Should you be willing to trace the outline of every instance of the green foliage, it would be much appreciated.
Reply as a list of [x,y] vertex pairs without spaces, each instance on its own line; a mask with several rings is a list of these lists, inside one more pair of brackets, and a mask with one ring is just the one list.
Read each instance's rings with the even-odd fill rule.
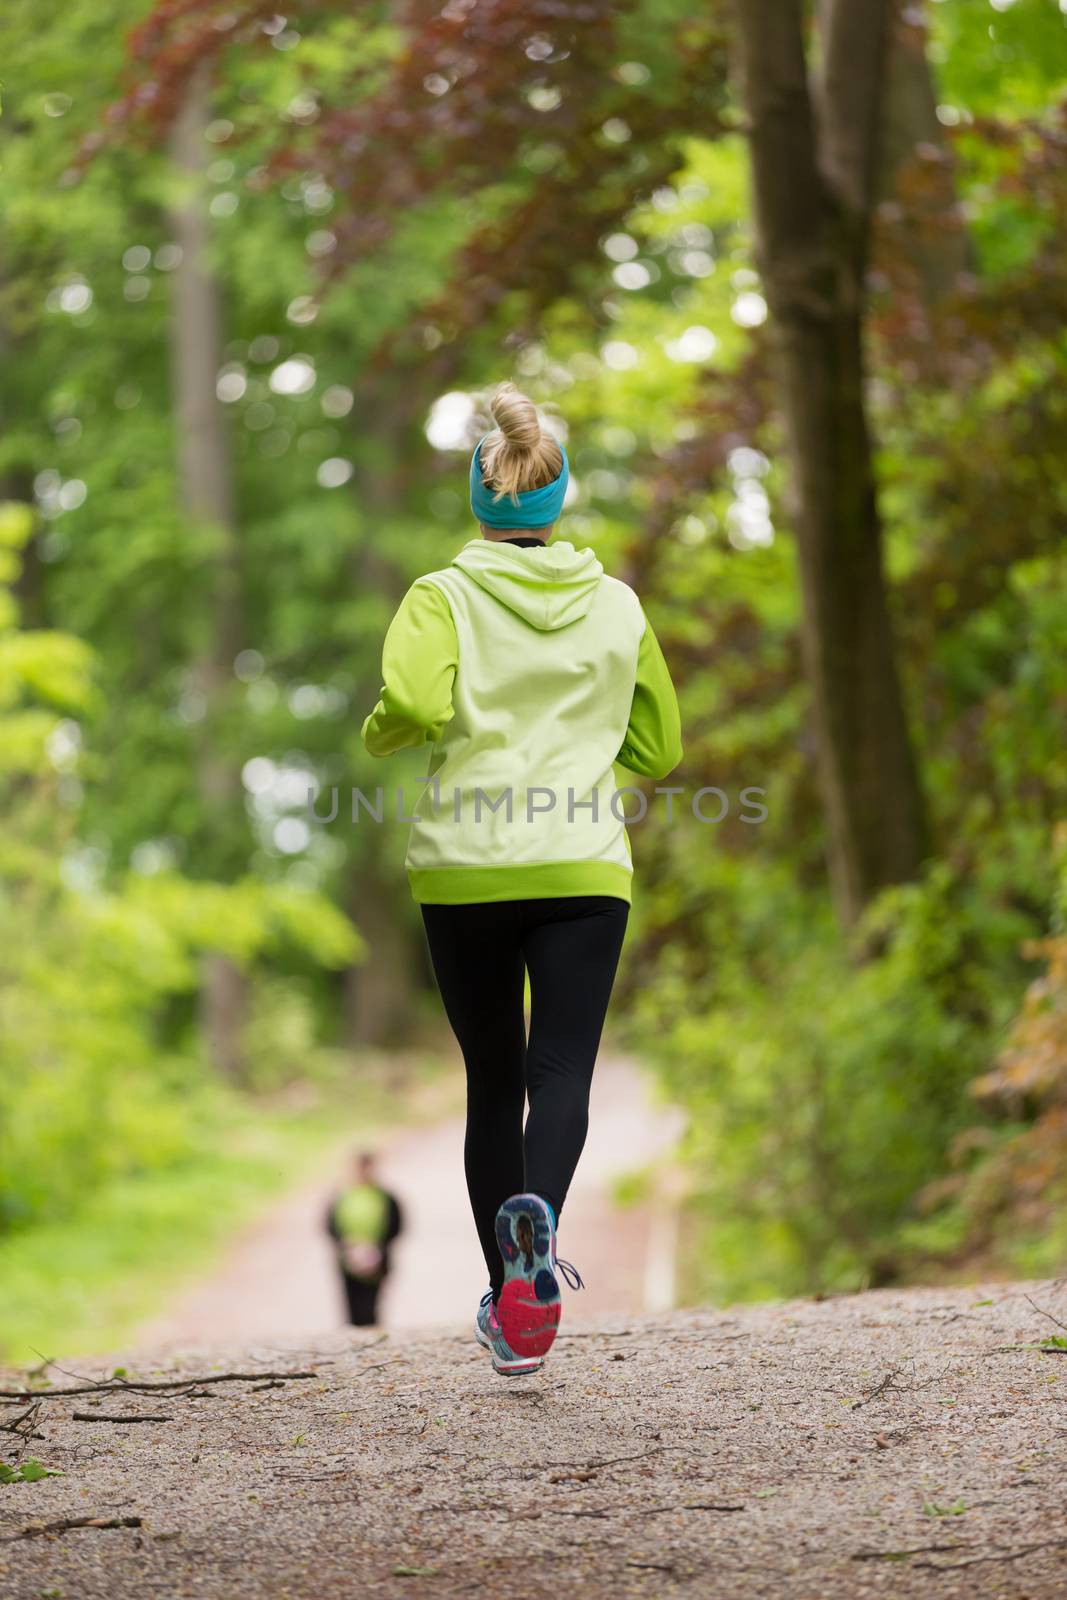
[[[0,1234],[11,1327],[25,1340],[45,1252],[58,1326],[86,1327],[91,1276],[111,1285],[121,1327],[122,1274],[150,1272],[137,1218],[163,1258],[175,1233],[262,1190],[266,1164],[236,1180],[218,1130],[252,1112],[244,1095],[305,1083],[336,1091],[347,1065],[336,1045],[339,975],[369,954],[346,914],[368,854],[409,918],[400,832],[297,826],[308,784],[370,784],[357,730],[376,693],[379,644],[398,592],[467,537],[465,447],[431,449],[423,424],[442,391],[472,396],[512,375],[568,430],[575,491],[564,532],[639,587],[679,682],[687,755],[677,782],[722,786],[733,805],[721,827],[649,819],[633,835],[639,887],[619,996],[632,1035],[691,1114],[687,1148],[701,1233],[692,1289],[729,1296],[846,1287],[964,1264],[995,1190],[997,1262],[1061,1264],[1051,1178],[1041,1177],[1038,1221],[1003,1199],[1063,1149],[1053,1103],[1017,1096],[991,1107],[968,1087],[988,1077],[1034,970],[1023,943],[1048,931],[1057,887],[1050,833],[1067,808],[1064,475],[1063,206],[1054,108],[1065,19],[1048,0],[997,7],[947,0],[929,8],[939,104],[975,261],[968,293],[927,321],[898,291],[889,247],[875,265],[869,384],[901,665],[935,836],[923,881],[883,895],[852,946],[836,933],[825,889],[826,818],[815,778],[783,434],[766,355],[744,144],[730,117],[724,22],[670,0],[584,11],[568,53],[502,52],[489,25],[470,45],[493,72],[436,98],[401,28],[335,3],[307,11],[291,51],[190,14],[219,55],[207,176],[212,253],[224,305],[223,410],[233,465],[241,594],[240,651],[210,717],[238,798],[218,825],[197,781],[206,723],[194,671],[216,617],[218,537],[179,514],[169,332],[174,314],[173,178],[163,146],[111,137],[74,182],[73,157],[123,88],[124,35],[150,8],[140,0],[77,0],[44,22],[25,0],[5,11],[0,43],[21,68],[5,92],[4,424],[0,440],[0,922],[18,933],[0,950]],[[233,960],[247,978],[244,1091],[214,1082],[197,1039],[196,996],[205,957]],[[183,55],[163,43],[153,107],[170,102]],[[757,828],[737,820],[742,787],[762,787],[770,816]],[[375,111],[397,70],[402,113],[385,129]],[[293,358],[308,378],[289,391],[276,374]]]
[[[125,892],[108,894],[66,886],[60,879],[38,884],[22,875],[17,883],[0,875],[0,902],[12,916],[16,899],[25,941],[7,953],[0,975],[0,1147],[0,1231],[63,1214],[94,1189],[122,1175],[162,1170],[192,1154],[217,1097],[186,1028],[176,1035],[166,1022],[176,1000],[194,995],[199,981],[198,958],[207,951],[223,951],[251,968],[295,944],[304,963],[339,965],[358,953],[357,936],[335,908],[308,892],[254,884],[232,887],[184,883],[176,878],[132,880]],[[314,1030],[304,1027],[284,1074],[276,1063],[271,1082],[288,1082],[313,1067],[319,1047]]]
[[[190,1029],[174,1024],[174,1006],[196,994],[201,957],[221,951],[251,973],[296,963],[305,971],[339,968],[360,959],[363,945],[349,921],[324,896],[295,884],[246,879],[230,885],[188,881],[172,871],[146,876],[129,873],[106,889],[74,829],[81,746],[80,726],[70,716],[93,717],[95,658],[83,641],[49,630],[20,630],[14,613],[0,636],[0,784],[6,823],[0,851],[0,920],[19,931],[0,956],[0,1235],[75,1211],[93,1192],[125,1176],[164,1171],[194,1154],[218,1095],[199,1058]],[[316,1060],[315,1030],[304,1028],[284,1074],[275,1061],[271,1082],[291,1081]],[[31,523],[7,509],[0,517],[8,550],[26,541]]]
[[[253,1097],[202,1077],[184,1089],[171,1077],[166,1117],[179,1131],[171,1140],[170,1159],[153,1165],[151,1144],[145,1161],[119,1164],[107,1179],[68,1193],[29,1226],[0,1234],[0,1276],[5,1288],[0,1313],[0,1360],[11,1364],[71,1350],[83,1354],[114,1352],[173,1295],[175,1287],[219,1266],[232,1235],[255,1221],[286,1186],[312,1180],[340,1151],[352,1128],[371,1138],[375,1130],[395,1123],[398,1109],[383,1070],[370,1059],[315,1081],[316,1058],[311,1058],[309,1082],[289,1083],[281,1092]],[[53,1181],[62,1181],[72,1151],[42,1148],[38,1161]],[[161,1130],[138,1128],[143,1151],[146,1137]],[[90,1142],[87,1122],[81,1123],[82,1142]]]
[[[1061,647],[1067,573],[1059,560],[1016,566],[1010,583],[983,609],[965,614],[936,643],[937,654],[963,676],[935,702],[945,730],[965,708],[972,735],[965,743],[933,735],[926,768],[946,850],[918,883],[885,892],[871,908],[853,946],[845,946],[833,929],[823,897],[786,873],[720,856],[691,866],[688,889],[662,884],[645,916],[651,927],[669,918],[681,936],[656,959],[656,982],[641,984],[632,1008],[633,1041],[660,1060],[669,1083],[692,1114],[687,1145],[704,1232],[695,1281],[707,1293],[744,1296],[852,1288],[920,1272],[966,1270],[968,1242],[986,1249],[992,1183],[1003,1215],[995,1260],[1000,1268],[1052,1270],[1063,1248],[1053,1194],[1061,1137],[1054,1107],[1032,1158],[1047,1201],[1029,1221],[1013,1212],[1008,1198],[1020,1176],[1007,1160],[1016,1140],[1022,1158],[1033,1142],[1018,1123],[1019,1099],[982,1127],[970,1086],[987,1071],[1006,1040],[1033,966],[1026,942],[1042,931],[1058,887],[1049,820],[1067,811],[1067,777],[1054,707],[1067,705]],[[957,1148],[970,1177],[948,1180]]]
[[[827,923],[814,921],[810,899],[795,894],[778,898],[774,916],[761,923],[751,950],[739,941],[717,939],[705,1007],[693,1007],[683,971],[643,992],[634,1009],[634,1039],[661,1058],[669,1084],[691,1113],[685,1148],[698,1180],[697,1200],[707,1225],[700,1287],[710,1294],[747,1297],[856,1288],[898,1273],[897,1236],[921,1186],[942,1170],[949,1141],[974,1118],[965,1096],[968,1083],[988,1059],[989,1039],[1004,1029],[1021,976],[1017,945],[1027,920],[940,863],[922,883],[887,892],[873,908],[864,931],[885,953],[857,966]],[[742,926],[723,879],[711,914],[718,925]],[[774,1004],[766,1000],[769,973],[773,972]]]
[[965,1501],[961,1498],[949,1505],[944,1506],[932,1501],[924,1501],[922,1508],[923,1514],[930,1517],[941,1518],[949,1516],[957,1516],[965,1514],[968,1508]]
[[63,1474],[57,1470],[48,1468],[37,1458],[27,1458],[15,1467],[0,1461],[0,1484],[8,1484],[18,1482],[37,1482],[50,1477],[57,1477]]
[[[955,145],[979,274],[973,309],[965,297],[932,324],[910,309],[922,336],[902,339],[898,299],[879,307],[872,332],[872,400],[903,672],[934,830],[934,853],[920,884],[884,894],[849,948],[835,934],[819,877],[822,813],[812,789],[806,692],[794,682],[796,599],[791,569],[767,561],[776,548],[735,555],[717,537],[730,501],[698,487],[654,555],[656,602],[670,619],[668,655],[687,664],[682,720],[688,734],[685,775],[724,785],[765,774],[771,819],[744,839],[724,827],[699,850],[679,829],[648,833],[634,852],[656,875],[636,907],[640,971],[629,979],[632,1042],[655,1058],[692,1119],[686,1144],[699,1229],[689,1292],[726,1296],[808,1292],[976,1270],[1056,1272],[1064,1257],[1062,1072],[1039,1097],[1014,1090],[1007,1069],[989,1077],[1033,973],[1031,944],[1055,918],[1054,822],[1067,814],[1067,685],[1063,647],[1067,575],[1062,555],[1064,343],[1049,309],[1062,303],[1063,184],[1053,185],[1064,17],[1036,1],[994,13],[949,1],[933,9],[943,104],[963,109]],[[1061,989],[1059,946],[1036,984],[1023,1061],[1062,1061],[1062,1031],[1036,1011]],[[778,531],[774,427],[762,419],[737,441],[763,449]],[[716,421],[738,415],[740,399],[718,384]],[[1010,94],[995,61],[1010,34]],[[1020,48],[1026,29],[1043,38],[1040,49]],[[709,308],[708,325],[718,334],[723,311]],[[1003,120],[972,127],[968,113]],[[722,477],[710,440],[704,459]]]

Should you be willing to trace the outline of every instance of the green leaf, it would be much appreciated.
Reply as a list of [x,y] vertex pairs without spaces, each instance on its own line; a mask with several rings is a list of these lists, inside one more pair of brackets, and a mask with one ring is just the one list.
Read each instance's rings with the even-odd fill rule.
[[62,1476],[59,1471],[47,1468],[41,1461],[35,1458],[29,1458],[16,1467],[0,1462],[0,1483],[27,1482],[35,1482],[50,1477]]
[[12,548],[19,548],[27,542],[33,530],[33,513],[29,505],[15,501],[5,501],[0,504],[0,545]]

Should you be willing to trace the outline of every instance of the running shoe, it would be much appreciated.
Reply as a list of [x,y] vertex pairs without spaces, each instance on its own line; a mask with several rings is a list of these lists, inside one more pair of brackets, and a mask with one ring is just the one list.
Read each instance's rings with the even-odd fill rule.
[[534,1373],[541,1369],[543,1362],[541,1357],[517,1357],[505,1340],[493,1303],[492,1290],[482,1296],[475,1322],[475,1336],[479,1344],[489,1351],[494,1370],[501,1375],[515,1377]]
[[551,1208],[537,1195],[523,1194],[510,1197],[498,1210],[495,1227],[498,1246],[504,1263],[505,1282],[497,1301],[496,1314],[507,1345],[519,1356],[544,1357],[554,1340],[562,1314],[557,1269],[572,1288],[583,1288],[581,1277],[570,1264],[559,1259],[556,1253],[555,1222]]

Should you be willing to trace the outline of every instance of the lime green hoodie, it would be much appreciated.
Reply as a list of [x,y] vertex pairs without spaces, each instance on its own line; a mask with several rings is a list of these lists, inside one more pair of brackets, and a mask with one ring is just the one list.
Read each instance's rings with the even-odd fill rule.
[[383,648],[381,699],[362,727],[363,742],[371,755],[384,756],[409,746],[432,743],[426,785],[415,806],[405,865],[416,902],[457,903],[566,895],[609,894],[630,902],[633,867],[624,813],[636,814],[633,796],[612,797],[624,784],[614,767],[660,780],[682,759],[678,701],[658,642],[633,589],[606,573],[594,553],[561,540],[531,548],[477,537],[467,542],[448,567],[415,580],[390,625]]

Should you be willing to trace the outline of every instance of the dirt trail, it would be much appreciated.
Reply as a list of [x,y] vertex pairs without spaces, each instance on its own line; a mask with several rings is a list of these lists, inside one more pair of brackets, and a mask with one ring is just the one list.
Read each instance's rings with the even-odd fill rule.
[[[613,1178],[662,1157],[677,1139],[683,1120],[675,1110],[654,1105],[650,1080],[626,1057],[609,1053],[597,1063],[591,1100],[590,1133],[563,1218],[559,1251],[580,1266],[588,1285],[581,1298],[586,1312],[657,1310],[672,1304],[670,1213],[615,1209],[610,1196]],[[139,1350],[158,1351],[207,1340],[241,1342],[263,1338],[319,1334],[341,1322],[341,1301],[332,1254],[322,1225],[328,1199],[343,1172],[343,1149],[316,1180],[290,1195],[233,1243],[219,1269],[178,1296],[173,1306],[144,1326],[134,1342]],[[405,1206],[406,1228],[395,1254],[395,1270],[383,1295],[383,1324],[393,1330],[471,1319],[487,1279],[471,1221],[463,1174],[463,1119],[455,1117],[434,1126],[404,1131],[382,1145],[381,1173]]]
[[[559,1597],[850,1600],[859,1596],[1060,1600],[1067,1587],[1063,1454],[1067,1428],[1067,1358],[1036,1347],[1055,1328],[1026,1298],[1067,1320],[1062,1283],[921,1291],[579,1322],[569,1298],[563,1331],[540,1376],[511,1382],[497,1378],[467,1332],[330,1336],[316,1341],[186,1353],[186,1373],[313,1371],[294,1381],[221,1383],[182,1394],[55,1398],[42,1402],[32,1452],[65,1476],[0,1488],[0,1598],[26,1600],[52,1595],[88,1600],[309,1600],[415,1596],[420,1600],[555,1600]],[[65,1519],[89,1517],[128,1524],[44,1531]],[[116,1415],[171,1418],[137,1424],[104,1421]]]

